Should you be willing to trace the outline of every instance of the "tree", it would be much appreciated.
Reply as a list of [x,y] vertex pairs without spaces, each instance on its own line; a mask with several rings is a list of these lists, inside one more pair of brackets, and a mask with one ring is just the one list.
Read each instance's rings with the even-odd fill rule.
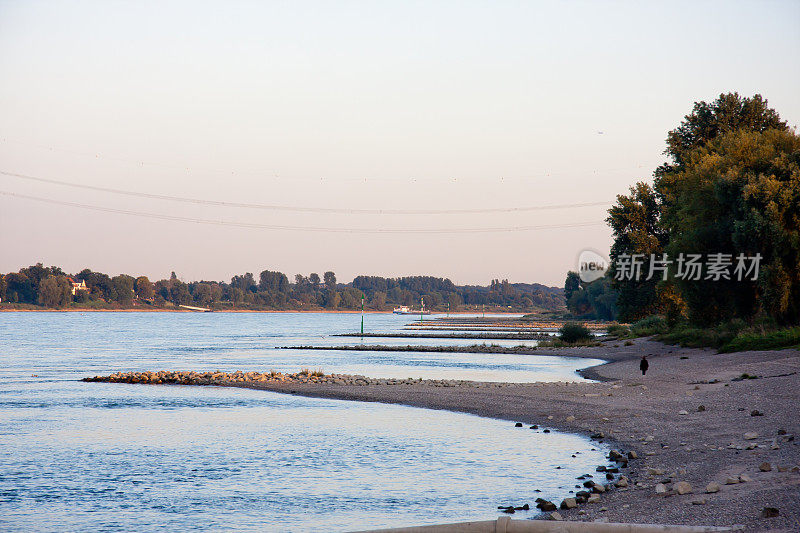
[[36,294],[34,290],[33,285],[27,275],[20,273],[10,273],[5,276],[6,286],[6,291],[9,302],[16,303],[36,303]]
[[333,290],[327,292],[325,300],[325,307],[329,309],[334,309],[338,308],[341,300],[340,294],[337,291]]
[[[234,276],[231,280],[231,286],[240,289],[245,292],[256,292],[258,288],[257,287],[252,273],[247,272],[242,276]],[[262,276],[264,274],[262,271]]]
[[104,299],[110,301],[116,299],[116,292],[109,276],[105,274],[91,271],[90,269],[85,269],[77,275],[77,279],[82,279],[90,290],[92,297]]
[[573,271],[569,271],[566,278],[564,288],[564,296],[566,301],[569,302],[570,299],[575,291],[580,290],[581,287],[580,282],[580,277],[578,273]]
[[312,288],[315,292],[319,290],[320,282],[320,276],[316,273],[311,273],[308,278]]
[[336,290],[337,282],[335,273],[331,271],[324,272],[324,284],[327,290],[329,291]]
[[781,120],[777,112],[768,107],[768,101],[758,94],[750,98],[741,98],[737,92],[718,95],[717,99],[710,103],[704,101],[696,102],[691,113],[687,115],[678,127],[668,133],[666,155],[670,156],[671,162],[664,165],[655,172],[657,176],[680,169],[688,162],[688,155],[694,150],[705,145],[720,135],[742,129],[753,132],[762,132],[772,129],[787,130],[787,123]]
[[281,272],[265,270],[260,273],[258,289],[262,291],[265,291],[277,293],[286,293],[289,289],[289,282],[287,276]]
[[296,289],[300,292],[304,292],[309,285],[309,281],[306,277],[301,274],[295,274],[295,283]]
[[71,285],[65,276],[49,276],[41,281],[39,285],[38,299],[38,303],[43,306],[50,308],[59,308],[63,307],[72,301]]
[[629,195],[618,195],[616,204],[609,209],[607,221],[613,232],[613,243],[610,250],[611,264],[609,271],[614,289],[618,292],[617,306],[620,319],[626,321],[634,321],[658,312],[659,306],[656,287],[659,282],[657,276],[646,281],[647,271],[638,279],[619,279],[617,275],[620,255],[641,254],[648,262],[652,253],[660,257],[668,241],[668,235],[660,224],[661,205],[658,197],[652,187],[642,181],[631,187]]
[[565,296],[569,293],[567,300],[567,308],[573,315],[589,319],[604,320],[615,320],[617,313],[616,305],[618,296],[612,286],[610,278],[606,276],[587,284],[582,283],[577,273],[569,271],[565,283]]
[[[693,323],[714,324],[733,318],[751,318],[761,311],[780,321],[795,322],[800,318],[800,295],[798,216],[800,209],[798,137],[760,95],[744,98],[735,93],[727,93],[710,103],[698,102],[677,128],[668,133],[665,153],[671,159],[654,171],[654,187],[639,182],[609,210],[608,222],[614,233],[610,274],[616,278],[619,257],[624,254],[643,254],[645,261],[652,254],[666,253],[673,263],[670,269],[674,280],[663,281],[657,276],[650,280],[613,280],[619,294],[617,303],[621,320],[635,320],[657,312],[665,313],[670,323],[675,323],[685,312]],[[696,254],[752,257],[758,254],[763,258],[762,267],[757,280],[710,279],[688,280],[676,276],[676,260],[688,253]]]
[[177,305],[186,305],[191,302],[191,295],[186,284],[178,280],[172,280],[173,282],[169,292],[170,300]]
[[155,295],[155,291],[153,283],[145,276],[141,276],[135,279],[135,292],[137,297],[141,300],[149,301],[153,300]]
[[730,254],[732,273],[737,263],[736,257],[741,254],[747,257],[761,256],[758,279],[724,279],[678,280],[679,291],[686,301],[691,321],[701,324],[712,324],[735,318],[747,319],[762,311],[781,322],[796,323],[800,318],[800,135],[785,129],[774,129],[761,132],[742,129],[723,134],[687,155],[680,170],[664,176],[658,184],[665,201],[662,223],[671,235],[669,251],[672,256],[688,251],[705,254]]
[[126,305],[132,302],[134,295],[134,289],[135,279],[129,275],[121,274],[111,279],[115,294],[115,300]]
[[203,306],[207,306],[211,304],[213,300],[213,295],[211,285],[207,283],[198,283],[194,289],[193,297],[195,302]]

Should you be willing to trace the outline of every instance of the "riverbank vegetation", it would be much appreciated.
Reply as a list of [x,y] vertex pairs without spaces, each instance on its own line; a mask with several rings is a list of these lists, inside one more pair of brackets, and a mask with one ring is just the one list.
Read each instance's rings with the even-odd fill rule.
[[401,305],[418,308],[423,298],[426,309],[434,311],[484,310],[521,312],[564,309],[562,289],[538,284],[511,283],[506,280],[492,280],[488,286],[456,285],[449,279],[426,276],[387,278],[375,276],[359,276],[349,283],[339,283],[334,272],[295,275],[293,283],[283,272],[263,270],[257,278],[251,273],[234,276],[229,282],[217,281],[184,282],[173,272],[170,278],[154,281],[145,276],[136,277],[125,274],[113,276],[87,269],[70,275],[57,266],[45,267],[40,263],[0,277],[0,309],[36,310],[41,309],[113,309],[172,310],[184,305],[223,310],[361,310],[362,299],[367,310],[385,311]]
[[[659,334],[660,340],[690,346],[711,346],[724,351],[777,348],[800,345],[797,334],[800,317],[800,137],[759,94],[748,98],[729,92],[710,103],[699,101],[676,129],[668,132],[665,153],[669,160],[654,170],[652,183],[637,182],[627,194],[619,195],[607,218],[614,238],[610,251],[610,267],[604,279],[583,284],[576,272],[568,273],[565,283],[566,306],[575,317],[630,322],[630,327],[612,325],[608,332],[620,338]],[[688,275],[680,257],[692,254],[718,259],[720,264],[731,270],[704,271],[699,276]],[[739,276],[733,275],[739,257],[758,258],[758,267]],[[643,258],[639,275],[625,275],[626,258],[636,256]],[[665,266],[665,274],[653,266]]]

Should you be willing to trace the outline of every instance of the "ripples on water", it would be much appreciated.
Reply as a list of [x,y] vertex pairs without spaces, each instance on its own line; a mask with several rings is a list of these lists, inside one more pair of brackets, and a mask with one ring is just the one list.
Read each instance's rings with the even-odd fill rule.
[[[531,503],[537,496],[559,498],[572,488],[574,478],[604,461],[602,453],[581,437],[513,427],[513,423],[453,413],[389,405],[302,398],[259,391],[207,387],[145,386],[78,382],[80,377],[120,370],[183,369],[259,370],[268,367],[295,371],[302,365],[344,373],[349,367],[367,375],[402,377],[418,372],[434,373],[434,377],[488,375],[510,380],[575,378],[574,369],[593,362],[565,361],[531,362],[530,356],[349,352],[292,352],[273,348],[289,344],[316,344],[330,334],[355,330],[360,319],[357,315],[308,314],[0,313],[0,529],[15,531],[42,530],[196,530],[331,531],[495,518],[497,505]],[[409,317],[368,315],[367,322],[378,331],[399,331]],[[436,339],[418,339],[432,345]]]

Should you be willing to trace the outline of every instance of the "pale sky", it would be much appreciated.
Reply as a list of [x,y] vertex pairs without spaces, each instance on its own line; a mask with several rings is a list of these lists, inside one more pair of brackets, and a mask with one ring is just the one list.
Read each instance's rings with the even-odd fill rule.
[[[663,159],[664,139],[698,100],[713,100],[720,92],[761,93],[793,127],[800,119],[800,1],[700,2],[398,2],[110,2],[0,1],[0,172],[142,193],[228,202],[342,209],[435,210],[505,208],[610,202],[637,180],[647,179]],[[43,261],[74,273],[84,268],[160,278],[175,270],[183,280],[228,280],[233,274],[271,269],[293,274],[334,270],[341,282],[360,274],[391,276],[426,274],[449,277],[456,283],[487,284],[494,278],[559,285],[583,248],[606,251],[611,243],[603,205],[533,211],[460,214],[359,214],[279,211],[181,203],[1,176],[0,195],[0,273]],[[478,233],[370,233],[277,229],[273,226],[362,230],[458,230],[480,228],[525,229]],[[118,210],[180,218],[222,221],[256,226],[213,225],[122,214]],[[22,198],[18,195],[117,210],[107,212]]]

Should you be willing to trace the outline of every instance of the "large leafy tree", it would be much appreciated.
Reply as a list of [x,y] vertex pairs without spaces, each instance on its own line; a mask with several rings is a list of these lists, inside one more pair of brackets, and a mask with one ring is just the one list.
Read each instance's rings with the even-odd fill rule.
[[[731,254],[731,279],[678,280],[679,289],[688,306],[690,317],[696,323],[709,324],[733,318],[749,318],[761,310],[782,322],[796,322],[800,317],[800,189],[800,136],[786,129],[772,129],[761,132],[742,129],[726,133],[687,154],[680,170],[664,175],[658,185],[665,200],[661,222],[671,236],[668,250],[674,258],[680,253]],[[748,257],[761,256],[759,274],[755,280],[733,274],[739,253]]]
[[618,279],[617,273],[620,256],[624,254],[630,255],[639,254],[649,258],[651,254],[661,255],[669,238],[659,223],[661,208],[660,202],[653,188],[644,182],[640,182],[631,187],[628,195],[617,195],[617,203],[608,211],[609,215],[606,220],[613,230],[614,240],[610,251],[611,263],[609,274],[612,279],[612,285],[618,294],[617,305],[620,320],[632,321],[660,311],[657,287],[659,280],[656,276],[647,281],[647,271],[638,279]]
[[[770,257],[783,254],[780,260],[766,260],[762,278],[748,286],[726,280],[712,282],[643,280],[615,280],[620,318],[624,320],[636,319],[655,312],[677,314],[687,310],[692,320],[699,323],[713,323],[733,317],[752,317],[768,300],[767,311],[780,320],[790,320],[798,314],[794,308],[792,266],[796,223],[791,214],[800,211],[794,191],[793,164],[797,149],[791,144],[796,136],[762,96],[742,97],[737,93],[727,93],[710,103],[699,101],[676,129],[668,132],[666,154],[670,160],[655,171],[653,187],[638,182],[628,195],[619,196],[607,219],[614,232],[611,273],[615,277],[620,254],[660,254],[665,251],[674,259],[681,253],[756,253],[761,248]],[[782,253],[774,248],[780,241]]]
[[65,306],[72,302],[71,285],[65,276],[50,276],[43,279],[39,284],[38,299],[38,304],[51,308],[60,308]]

